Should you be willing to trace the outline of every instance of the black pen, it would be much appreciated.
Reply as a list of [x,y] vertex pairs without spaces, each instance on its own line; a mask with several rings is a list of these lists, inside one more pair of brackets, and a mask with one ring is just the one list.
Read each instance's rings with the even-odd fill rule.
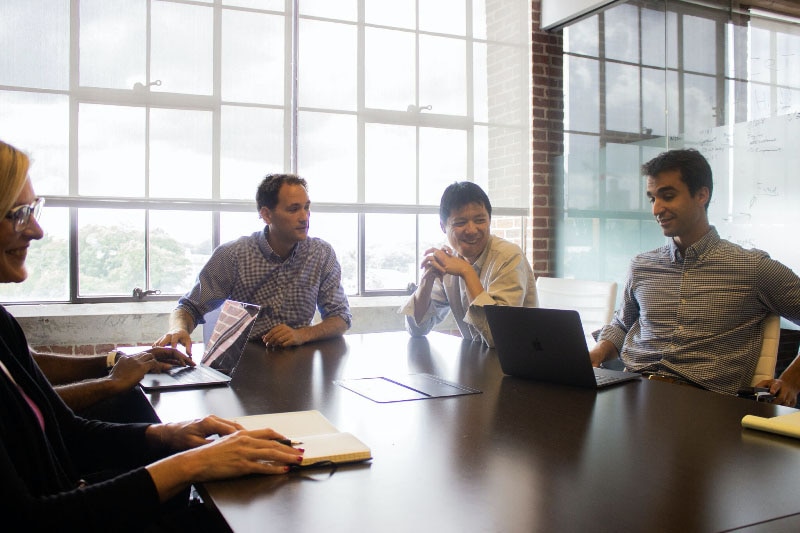
[[273,439],[280,443],[284,445],[290,446],[294,446],[302,444],[302,442],[290,440],[291,439]]

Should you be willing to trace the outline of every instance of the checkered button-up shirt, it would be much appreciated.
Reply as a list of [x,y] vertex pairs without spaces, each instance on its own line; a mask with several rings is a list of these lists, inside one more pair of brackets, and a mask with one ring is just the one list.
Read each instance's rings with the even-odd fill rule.
[[772,311],[800,325],[800,278],[790,269],[759,250],[747,250],[721,238],[714,227],[682,255],[672,240],[663,247],[638,255],[631,263],[621,305],[610,324],[599,331],[598,340],[609,340],[616,345],[627,368],[635,372],[651,371],[676,376],[717,392],[735,394],[739,388],[750,384],[759,357],[763,339],[761,322]]
[[197,324],[204,322],[203,315],[218,307],[227,299],[257,304],[263,308],[251,332],[251,338],[259,338],[279,323],[295,328],[310,325],[317,308],[323,320],[337,315],[350,325],[352,318],[341,281],[341,269],[333,249],[326,241],[311,237],[297,243],[289,257],[283,261],[271,248],[267,240],[268,226],[263,231],[220,245],[203,268],[193,288],[179,300],[178,307],[190,313]]

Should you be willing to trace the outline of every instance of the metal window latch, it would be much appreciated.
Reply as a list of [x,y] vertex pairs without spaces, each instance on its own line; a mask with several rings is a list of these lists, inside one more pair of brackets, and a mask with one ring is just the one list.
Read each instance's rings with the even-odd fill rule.
[[133,297],[139,300],[143,300],[145,298],[150,295],[157,295],[161,294],[161,290],[143,290],[137,287],[133,289],[132,294]]

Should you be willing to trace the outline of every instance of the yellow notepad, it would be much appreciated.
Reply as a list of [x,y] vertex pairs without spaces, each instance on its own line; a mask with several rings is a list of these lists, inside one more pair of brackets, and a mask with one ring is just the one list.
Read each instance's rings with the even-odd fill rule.
[[753,415],[747,415],[742,418],[742,427],[769,432],[796,438],[800,438],[800,411],[792,413],[769,418],[761,417]]
[[337,463],[343,463],[365,461],[372,458],[370,448],[356,437],[350,433],[340,431],[318,411],[314,410],[256,415],[234,418],[234,420],[249,430],[265,428],[271,428],[292,440],[301,442],[297,446],[304,449],[304,459],[300,466],[307,466],[324,461],[331,461]]

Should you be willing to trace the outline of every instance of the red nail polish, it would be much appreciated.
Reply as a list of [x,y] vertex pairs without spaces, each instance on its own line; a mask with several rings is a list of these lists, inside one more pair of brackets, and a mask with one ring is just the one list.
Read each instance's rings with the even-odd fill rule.
[[303,456],[298,456],[297,458],[297,462],[300,463],[302,463],[303,459]]

